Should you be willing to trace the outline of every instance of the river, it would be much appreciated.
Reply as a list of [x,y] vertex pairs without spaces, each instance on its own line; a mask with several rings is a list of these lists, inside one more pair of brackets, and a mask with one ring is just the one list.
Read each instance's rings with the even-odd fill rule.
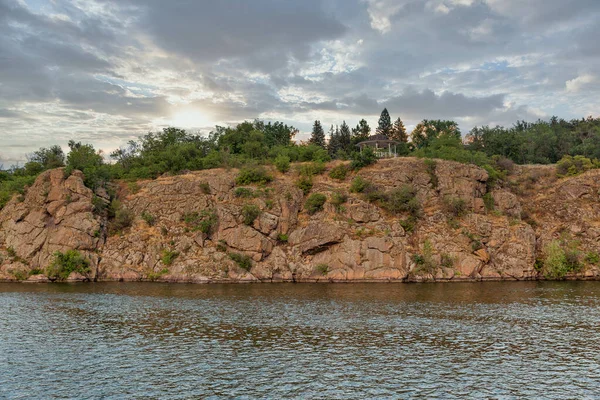
[[17,399],[111,399],[134,398],[178,399],[193,398],[291,398],[318,399],[415,398],[579,399],[600,397],[600,282],[500,282],[492,283],[390,284],[259,284],[195,285],[148,283],[33,284],[0,284],[0,398]]

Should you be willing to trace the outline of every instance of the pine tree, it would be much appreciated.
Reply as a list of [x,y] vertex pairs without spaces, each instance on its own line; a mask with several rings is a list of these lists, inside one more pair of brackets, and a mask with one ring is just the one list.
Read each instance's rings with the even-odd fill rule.
[[314,123],[311,135],[311,138],[309,139],[309,143],[317,145],[322,147],[325,148],[325,134],[323,129],[319,120],[316,120]]
[[392,129],[391,134],[389,138],[392,140],[394,140],[406,143],[408,142],[408,137],[405,126],[404,125],[401,119],[402,118],[397,118],[392,127]]
[[332,125],[329,132],[329,139],[327,147],[328,152],[331,157],[334,158],[337,153],[341,148],[340,133],[338,128],[336,125],[335,131],[333,126],[334,125]]
[[346,153],[350,153],[352,149],[351,136],[351,131],[349,127],[344,120],[341,126],[340,125],[339,136],[340,148],[346,152]]
[[371,133],[371,129],[366,120],[365,119],[361,119],[356,127],[352,129],[352,143],[355,144],[368,139]]
[[378,122],[378,126],[376,130],[377,134],[382,134],[388,137],[390,137],[390,136],[392,132],[392,125],[390,116],[388,111],[385,107],[381,114]]

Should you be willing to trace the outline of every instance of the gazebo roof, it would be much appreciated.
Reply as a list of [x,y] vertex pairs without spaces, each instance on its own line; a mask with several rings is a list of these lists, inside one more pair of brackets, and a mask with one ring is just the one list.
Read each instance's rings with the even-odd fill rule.
[[368,137],[367,140],[358,143],[357,146],[371,144],[371,143],[386,144],[397,144],[401,142],[393,140],[390,139],[386,136],[382,134],[377,134]]

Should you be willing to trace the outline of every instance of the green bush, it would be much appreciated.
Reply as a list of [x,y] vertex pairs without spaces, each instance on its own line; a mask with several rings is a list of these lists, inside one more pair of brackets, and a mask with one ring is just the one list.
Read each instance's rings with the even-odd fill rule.
[[552,241],[546,245],[544,249],[543,270],[544,276],[549,279],[562,279],[569,272],[567,266],[567,261],[565,253],[558,241]]
[[315,214],[317,212],[322,210],[323,206],[326,201],[326,196],[320,193],[312,193],[307,199],[304,206],[305,210],[311,215]]
[[211,190],[210,186],[208,182],[201,182],[199,185],[200,189],[203,194],[207,194],[207,195],[211,194]]
[[600,264],[600,254],[599,256],[598,252],[588,252],[585,257],[585,261],[590,264],[597,265],[599,262]]
[[242,208],[241,212],[244,224],[248,225],[252,225],[256,218],[261,214],[261,210],[260,209],[257,205],[253,204],[245,204]]
[[492,193],[488,192],[483,196],[483,198],[484,204],[487,211],[494,211],[495,207],[495,202]]
[[240,198],[249,198],[254,197],[254,193],[252,189],[244,187],[237,187],[234,191],[234,196]]
[[318,161],[310,163],[304,164],[299,167],[299,175],[307,177],[311,177],[315,175],[319,175],[323,173],[326,167],[324,162]]
[[284,173],[288,172],[290,168],[290,157],[283,155],[279,155],[274,159],[274,164],[276,168],[279,172]]
[[399,188],[394,189],[387,193],[382,202],[382,207],[388,211],[395,214],[407,212],[412,216],[416,218],[420,215],[421,207],[416,196],[416,190],[411,185],[404,185]]
[[342,204],[346,203],[348,199],[348,195],[340,191],[335,191],[331,194],[330,203],[335,206],[336,210],[336,211],[340,212],[342,208]]
[[11,246],[9,246],[6,251],[7,251],[7,253],[10,258],[14,258],[18,256],[17,255],[15,249]]
[[84,257],[78,250],[69,250],[64,253],[56,251],[53,255],[53,260],[50,265],[46,269],[46,274],[50,280],[65,280],[73,272],[77,272],[83,275],[90,273],[90,265],[89,260]]
[[228,255],[232,261],[233,260],[241,269],[247,270],[245,271],[250,271],[252,267],[252,261],[250,257],[246,255],[243,254],[230,252]]
[[333,168],[329,173],[329,177],[333,179],[342,180],[346,178],[348,172],[348,168],[344,165],[342,164]]
[[350,192],[353,193],[363,193],[367,188],[370,184],[363,178],[360,176],[356,176],[352,181],[350,187]]
[[121,201],[114,199],[111,203],[109,207],[109,218],[111,218],[109,225],[109,234],[116,234],[121,232],[125,229],[131,226],[134,218],[132,213],[128,210],[122,207]]
[[426,168],[426,170],[430,178],[430,182],[432,186],[434,189],[438,187],[439,183],[439,182],[436,171],[437,169],[437,163],[435,160],[427,158],[424,161]]
[[458,198],[447,196],[444,199],[444,205],[447,213],[448,211],[452,216],[457,218],[462,216],[467,213],[467,205],[465,200],[461,198]]
[[171,265],[174,261],[179,255],[179,251],[174,251],[167,249],[163,249],[161,255],[161,260],[163,264],[167,266]]
[[600,167],[600,163],[597,159],[591,160],[589,158],[579,155],[575,156],[565,155],[562,159],[557,162],[556,170],[557,176],[561,177],[568,176],[573,176],[587,171],[591,169]]
[[329,270],[329,266],[326,264],[318,264],[315,269],[316,269],[317,273],[318,271],[321,275],[325,276],[328,274]]
[[141,215],[142,219],[150,226],[154,226],[156,221],[155,217],[153,215],[146,211],[143,211]]
[[236,183],[239,185],[244,185],[256,183],[261,184],[265,184],[271,182],[274,178],[270,175],[269,175],[265,168],[260,166],[254,166],[250,167],[245,167],[240,170],[236,179]]
[[283,243],[287,243],[289,238],[287,234],[279,233],[277,239],[278,241]]
[[197,212],[187,213],[183,215],[182,220],[194,231],[199,231],[209,236],[212,233],[218,222],[218,217],[215,210],[209,209],[205,209],[199,213]]
[[302,190],[303,194],[306,195],[310,192],[313,186],[312,179],[309,177],[305,176],[301,176],[296,183],[296,186],[301,190]]
[[352,154],[350,168],[353,170],[357,170],[364,167],[371,165],[377,162],[377,158],[374,151],[371,147],[366,147],[360,152],[355,152]]

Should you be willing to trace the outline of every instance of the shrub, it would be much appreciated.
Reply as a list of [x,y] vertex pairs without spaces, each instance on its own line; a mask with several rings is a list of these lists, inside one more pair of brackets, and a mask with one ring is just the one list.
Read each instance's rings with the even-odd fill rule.
[[565,253],[558,241],[552,241],[546,245],[544,249],[543,272],[545,277],[551,279],[562,279],[569,272],[567,266],[567,261]]
[[248,225],[252,225],[256,218],[261,214],[261,210],[260,209],[257,205],[253,204],[245,204],[242,208],[241,212],[243,219],[244,224]]
[[325,195],[318,193],[314,193],[308,197],[305,203],[304,207],[307,212],[311,215],[315,214],[317,212],[322,210],[323,206],[327,199]]
[[456,198],[448,196],[444,198],[444,204],[446,211],[455,217],[460,217],[464,215],[467,211],[467,207],[465,199],[460,198]]
[[235,197],[242,198],[250,198],[254,196],[254,194],[253,190],[248,188],[242,187],[237,187],[234,191],[234,193]]
[[365,179],[360,176],[356,176],[352,181],[350,187],[350,192],[355,193],[363,193],[368,186],[370,185]]
[[312,179],[309,177],[303,176],[302,175],[296,183],[296,186],[300,189],[301,189],[305,196],[306,195],[311,191],[311,190],[313,186]]
[[565,155],[562,159],[557,162],[556,171],[558,177],[573,176],[587,171],[591,169],[600,167],[600,162],[597,160],[590,160],[590,159],[580,155],[574,156]]
[[324,276],[328,274],[329,270],[329,266],[326,264],[318,264],[315,269],[316,269],[317,272]]
[[329,177],[333,179],[342,180],[346,178],[348,172],[348,168],[344,165],[342,164],[333,168],[329,173]]
[[201,182],[199,185],[200,189],[203,194],[211,194],[211,190],[210,186],[208,182]]
[[46,274],[50,280],[65,280],[73,272],[77,272],[84,275],[90,272],[89,261],[81,254],[76,250],[69,250],[64,253],[58,251],[53,254],[53,260],[46,270]]
[[18,256],[17,255],[15,249],[11,246],[9,246],[6,251],[7,251],[7,253],[10,258],[14,258]]
[[493,211],[495,208],[495,202],[493,196],[490,192],[487,192],[487,193],[483,195],[483,200],[485,207],[487,211]]
[[250,257],[246,255],[237,253],[230,252],[228,255],[232,261],[233,260],[241,269],[247,270],[245,271],[250,271],[252,267],[252,261]]
[[182,219],[187,225],[191,227],[192,231],[199,231],[209,236],[213,231],[215,227],[218,222],[218,216],[214,210],[210,209],[211,210],[202,210],[200,213],[196,212],[188,213],[184,214]]
[[92,201],[93,213],[97,214],[98,215],[103,215],[106,210],[107,210],[108,206],[108,202],[104,199],[94,194],[92,197]]
[[255,183],[262,184],[270,183],[273,179],[273,177],[269,175],[264,167],[258,166],[254,166],[252,167],[245,167],[240,170],[236,179],[236,183],[239,185],[243,185]]
[[340,212],[342,204],[346,203],[348,199],[348,196],[344,193],[340,191],[335,191],[331,194],[330,203],[335,206],[336,210],[336,211]]
[[156,220],[154,216],[148,212],[144,211],[141,215],[142,219],[150,226],[154,226]]
[[279,233],[277,239],[278,241],[283,243],[287,243],[289,238],[287,234]]
[[439,181],[436,172],[437,166],[437,162],[434,160],[429,158],[424,160],[425,166],[426,166],[426,170],[430,178],[430,184],[431,182],[433,188],[437,188],[439,184]]
[[275,158],[274,162],[275,166],[278,171],[282,173],[286,173],[290,168],[290,158],[287,156],[283,155],[279,155]]
[[352,160],[350,166],[351,170],[357,170],[364,167],[368,166],[377,162],[377,158],[372,148],[370,147],[365,147],[359,152],[354,152],[352,155]]
[[315,175],[319,175],[323,173],[325,169],[325,163],[320,161],[310,163],[301,165],[299,169],[299,174],[302,176],[311,177]]
[[402,221],[401,219],[399,222],[400,226],[404,229],[405,232],[409,233],[413,232],[416,224],[416,218],[412,217],[410,217]]
[[433,247],[429,239],[425,239],[423,246],[423,253],[413,255],[413,260],[418,267],[416,268],[415,273],[419,273],[434,274],[437,267],[433,257]]
[[449,255],[444,253],[444,254],[441,255],[441,260],[440,262],[441,266],[445,267],[446,268],[452,268],[454,264],[454,258]]
[[163,249],[161,255],[161,260],[163,264],[168,266],[172,264],[175,259],[179,256],[179,252],[178,251],[174,251],[167,249]]
[[585,261],[590,264],[596,265],[596,264],[600,263],[600,255],[596,252],[588,252],[585,257]]
[[411,185],[404,185],[399,188],[394,189],[386,195],[382,205],[388,212],[397,213],[408,212],[412,216],[416,218],[420,215],[421,207],[416,196],[416,190]]
[[155,281],[164,275],[168,274],[169,272],[170,271],[166,268],[165,268],[158,272],[156,272],[152,271],[147,273],[147,279],[151,281]]
[[138,192],[139,192],[140,188],[139,184],[135,181],[130,181],[132,182],[128,182],[127,186],[130,193],[134,194]]
[[126,228],[130,227],[133,221],[133,214],[128,210],[122,207],[120,200],[114,199],[111,203],[109,207],[109,217],[111,217],[111,220],[109,224],[109,233],[114,234],[122,232]]
[[505,157],[499,156],[493,156],[492,158],[495,162],[497,169],[506,173],[511,173],[514,169],[514,162],[510,159]]

